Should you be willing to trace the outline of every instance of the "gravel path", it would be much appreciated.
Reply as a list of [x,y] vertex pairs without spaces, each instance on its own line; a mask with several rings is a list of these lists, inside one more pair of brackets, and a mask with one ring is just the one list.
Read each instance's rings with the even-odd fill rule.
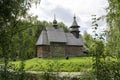
[[[52,74],[56,74],[60,77],[65,77],[63,76],[68,77],[73,77],[80,76],[82,72],[48,72],[46,73]],[[28,73],[37,74],[41,74],[46,72],[33,71],[25,71]]]

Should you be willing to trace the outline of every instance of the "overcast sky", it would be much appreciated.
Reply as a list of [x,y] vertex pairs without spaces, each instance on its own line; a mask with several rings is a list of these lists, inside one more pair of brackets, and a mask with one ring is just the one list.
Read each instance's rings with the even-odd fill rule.
[[[77,19],[77,23],[79,24],[81,33],[82,33],[86,30],[88,33],[92,34],[91,21],[92,23],[91,17],[92,19],[91,15],[94,15],[101,16],[106,14],[105,8],[109,5],[108,4],[107,0],[41,0],[40,6],[37,7],[33,5],[33,6],[30,11],[31,14],[36,15],[37,15],[39,20],[43,20],[47,21],[52,22],[54,18],[54,13],[56,16],[56,18],[58,22],[62,22],[69,27],[69,25],[70,27],[73,21],[73,19],[74,13],[76,15]],[[104,27],[105,29],[106,23],[105,25],[105,21],[100,21],[99,24],[100,26],[99,31],[103,30]]]

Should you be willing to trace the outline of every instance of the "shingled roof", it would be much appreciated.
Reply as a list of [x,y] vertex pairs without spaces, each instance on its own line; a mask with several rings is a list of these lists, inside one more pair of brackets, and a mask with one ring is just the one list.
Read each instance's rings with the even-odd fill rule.
[[77,38],[76,39],[72,33],[66,33],[67,42],[67,46],[68,45],[81,46],[83,46],[83,42],[81,37]]
[[75,38],[73,34],[71,33],[65,33],[63,29],[64,28],[59,28],[55,29],[54,27],[47,27],[46,30],[44,30],[42,31],[40,36],[39,37],[38,41],[37,41],[36,45],[49,45],[51,41],[52,42],[65,43],[66,43],[66,45],[82,46],[83,46],[83,42],[81,36],[81,34],[79,38]]
[[47,33],[44,29],[41,33],[41,34],[38,39],[36,45],[49,45],[50,44],[48,40]]
[[[63,28],[58,27],[56,19],[54,18],[53,22],[53,26],[51,27],[47,27],[45,28],[47,29],[42,31],[40,36],[39,37],[38,41],[37,41],[36,45],[50,45],[51,42],[64,43],[67,45],[82,46],[84,45],[82,39],[81,35],[79,33],[79,29],[80,25],[79,27],[76,21],[76,17],[74,15],[74,18],[72,19],[74,19],[71,27],[69,28],[71,28],[71,32],[65,33],[63,29]],[[73,34],[77,34],[77,36],[75,35]]]
[[48,41],[53,42],[59,42],[66,43],[67,42],[64,30],[62,29],[64,28],[59,28],[55,29],[54,27],[50,27],[46,28],[48,39]]

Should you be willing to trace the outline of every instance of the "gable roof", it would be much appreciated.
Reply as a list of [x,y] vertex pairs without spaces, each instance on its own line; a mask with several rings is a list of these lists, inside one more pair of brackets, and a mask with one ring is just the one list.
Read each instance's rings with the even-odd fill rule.
[[81,38],[82,37],[77,38],[76,39],[72,33],[66,33],[67,42],[67,46],[68,45],[81,46],[83,46],[83,42]]
[[44,29],[41,33],[41,34],[38,39],[36,45],[49,45],[49,42],[47,37],[47,33]]
[[66,43],[67,42],[64,30],[62,29],[64,28],[59,28],[55,29],[54,27],[49,27],[47,28],[46,28],[48,39],[50,42],[57,42]]
[[50,45],[50,42],[66,43],[66,45],[70,45],[73,46],[71,45],[76,46],[83,46],[84,45],[83,42],[81,35],[79,36],[81,37],[77,38],[71,33],[65,33],[63,29],[64,28],[59,28],[55,29],[54,27],[47,27],[46,30],[44,30],[42,31],[40,36],[39,37],[37,42],[36,45]]

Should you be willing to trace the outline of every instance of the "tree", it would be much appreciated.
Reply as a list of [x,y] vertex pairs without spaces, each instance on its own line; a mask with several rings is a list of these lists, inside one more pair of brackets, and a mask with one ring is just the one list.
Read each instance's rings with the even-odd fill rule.
[[63,28],[65,32],[69,32],[69,30],[67,26],[62,22],[59,22],[58,24],[58,28],[59,27]]
[[118,60],[120,57],[120,48],[119,50],[120,46],[120,43],[119,45],[120,39],[120,26],[119,28],[120,24],[119,21],[120,23],[120,4],[119,0],[113,0],[115,1],[109,0],[108,0],[109,4],[109,6],[107,10],[108,14],[107,15],[107,23],[109,27],[108,34],[108,40],[109,46],[111,50],[110,49],[110,53],[114,54],[117,58]]
[[[23,30],[20,32],[19,32],[15,35],[13,37],[12,42],[14,43],[11,43],[12,47],[12,48],[11,52],[12,50],[10,57],[11,58],[14,60],[16,59],[16,57],[20,59],[26,59],[30,58],[35,57],[35,45],[37,38],[36,37],[36,33],[38,24],[36,23],[29,23],[29,21],[25,20],[23,20],[21,25],[18,26],[20,27],[27,26],[27,29]],[[37,18],[36,20],[33,20],[37,22]]]
[[[109,28],[107,32],[105,31],[106,36],[105,34],[106,37],[107,35],[106,43],[103,44],[107,45],[105,47],[100,43],[99,45],[99,43],[95,41],[94,46],[95,47],[93,51],[95,52],[95,56],[94,60],[93,69],[95,69],[95,74],[97,79],[100,80],[113,80],[111,79],[119,80],[120,78],[120,74],[119,70],[120,70],[119,68],[120,64],[120,59],[119,52],[120,54],[119,50],[120,44],[119,46],[120,37],[119,39],[120,35],[119,37],[120,30],[118,26],[119,26],[118,21],[119,23],[119,16],[116,15],[118,15],[117,12],[119,11],[120,7],[117,6],[120,6],[119,1],[115,0],[116,1],[109,0],[109,4],[110,2],[108,9],[108,13],[106,17],[108,26],[109,26]],[[97,23],[98,19],[99,20],[94,14],[93,19],[92,25],[95,26],[92,28],[96,30],[94,30],[95,38],[95,39],[100,38],[98,39],[103,39],[103,41],[105,41],[102,36],[103,36],[103,35],[99,37],[97,33],[96,32],[97,28],[99,27]],[[97,47],[98,45],[98,49]],[[100,74],[101,73],[103,74]]]
[[[12,44],[11,46],[13,36],[18,32],[19,32],[24,29],[23,27],[19,27],[19,24],[21,24],[21,20],[25,18],[27,13],[27,9],[28,11],[31,6],[32,1],[33,2],[32,0],[1,0],[0,3],[0,47],[2,55],[2,56],[4,59],[4,65],[5,63],[4,70],[3,79],[1,80],[7,80],[7,78],[9,78],[7,74],[7,68],[9,56],[12,49],[11,50],[12,46]],[[35,1],[36,3],[38,2],[36,1]]]
[[119,50],[120,46],[120,1],[118,0],[108,0],[109,5],[107,9],[107,16],[106,16],[108,27],[109,25],[109,29],[107,33],[108,34],[107,45],[109,51],[109,55],[110,55],[114,58],[118,60],[114,62],[111,61],[112,65],[111,70],[113,72],[114,76],[113,76],[115,80],[119,80],[120,78],[120,67],[119,69],[120,63],[120,48]]
[[93,54],[93,51],[92,46],[94,42],[94,38],[89,34],[85,31],[83,35],[83,40],[85,45],[88,49],[88,54],[91,55]]

